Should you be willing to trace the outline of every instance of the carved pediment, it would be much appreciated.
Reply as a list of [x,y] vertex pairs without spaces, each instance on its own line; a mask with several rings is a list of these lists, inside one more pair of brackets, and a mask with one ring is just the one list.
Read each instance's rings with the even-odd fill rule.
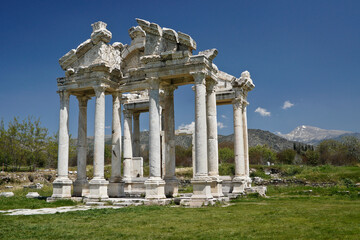
[[233,87],[239,87],[243,88],[246,92],[250,91],[255,87],[248,71],[244,71],[243,73],[242,71],[240,78],[237,79],[235,78],[232,83]]
[[121,59],[120,53],[123,47],[122,44],[117,42],[112,45],[108,44],[110,42],[112,35],[110,31],[106,29],[106,23],[100,21],[93,24],[92,23],[93,31],[91,35],[91,39],[88,39],[79,45],[76,49],[72,49],[59,60],[59,62],[63,70],[65,70],[69,75],[76,73],[80,70],[88,68],[92,68],[94,71],[94,66],[103,66],[107,71],[112,72],[113,70],[120,71],[120,67]]

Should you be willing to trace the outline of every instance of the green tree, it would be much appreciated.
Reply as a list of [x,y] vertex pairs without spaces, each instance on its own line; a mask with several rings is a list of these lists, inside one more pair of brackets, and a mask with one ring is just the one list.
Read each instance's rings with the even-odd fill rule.
[[277,153],[277,160],[279,163],[288,164],[293,164],[296,155],[296,151],[292,149],[286,149]]
[[55,168],[57,167],[58,149],[58,134],[53,134],[53,135],[48,137],[46,143],[46,148],[45,153],[46,151],[46,156],[47,162],[46,160],[45,167],[48,168]]
[[346,150],[344,146],[341,142],[334,140],[324,140],[318,145],[317,150],[319,153],[319,163],[322,165],[326,164],[339,165],[343,165],[346,161]]
[[249,160],[251,164],[266,164],[267,162],[274,163],[276,160],[276,153],[268,147],[265,145],[257,145],[257,146],[249,148]]
[[312,165],[314,166],[319,165],[319,156],[320,158],[319,152],[312,149],[307,151],[306,152],[303,156],[303,162],[308,165]]
[[343,147],[346,151],[346,160],[347,164],[353,165],[359,163],[360,161],[360,140],[357,138],[353,136],[346,136],[341,139],[341,143],[343,144]]
[[219,153],[218,151],[219,159],[220,163],[225,163],[225,162],[227,163],[234,162],[234,151],[231,149],[227,147],[223,147],[225,148],[219,148]]

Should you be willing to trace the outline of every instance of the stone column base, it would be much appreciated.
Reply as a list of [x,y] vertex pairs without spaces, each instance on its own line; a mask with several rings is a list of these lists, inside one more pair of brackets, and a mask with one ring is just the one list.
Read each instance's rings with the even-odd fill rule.
[[89,186],[90,192],[87,198],[93,200],[93,201],[107,199],[109,198],[108,193],[108,188],[109,182],[104,179],[93,179],[89,182]]
[[243,194],[245,190],[248,186],[247,187],[248,178],[246,177],[234,177],[232,181],[233,185],[233,189],[232,194],[239,194],[237,195]]
[[164,180],[165,182],[165,193],[166,197],[174,197],[178,196],[178,181],[176,177],[168,179],[165,178]]
[[211,185],[211,193],[214,198],[220,198],[224,196],[224,195],[222,191],[222,180],[217,176],[211,176],[212,181],[211,182],[210,187]]
[[123,179],[124,183],[124,189],[125,197],[136,197],[136,198],[145,196],[146,192],[145,181],[149,178],[125,178]]
[[146,191],[146,199],[152,200],[153,199],[165,199],[165,181],[163,180],[159,177],[151,177],[145,181]]
[[84,197],[88,195],[89,195],[89,184],[87,180],[76,180],[73,185],[73,196],[78,197]]
[[213,198],[212,194],[211,193],[211,182],[212,182],[211,178],[207,177],[196,177],[191,180],[191,182],[193,186],[193,194],[190,200],[190,207],[199,207],[204,205],[208,205]]
[[124,189],[124,185],[125,185],[124,181],[120,180],[121,181],[114,181],[110,180],[108,191],[108,192],[109,197],[123,197],[125,196]]
[[71,189],[72,181],[68,178],[58,178],[54,180],[53,185],[53,193],[51,197],[53,199],[67,199],[71,198]]

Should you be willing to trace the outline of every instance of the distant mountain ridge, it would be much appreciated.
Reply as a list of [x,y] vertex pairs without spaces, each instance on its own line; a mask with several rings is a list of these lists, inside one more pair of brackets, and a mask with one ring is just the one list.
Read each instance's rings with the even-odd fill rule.
[[[249,129],[248,132],[249,143],[249,147],[260,145],[266,145],[272,149],[276,151],[280,151],[286,149],[293,148],[294,141],[290,141],[271,132],[258,129]],[[187,148],[191,146],[192,142],[192,135],[182,135],[180,136],[175,136],[175,145],[180,146]],[[140,135],[140,139],[141,149],[147,149],[148,147],[149,135],[149,131],[143,131]],[[218,135],[218,140],[219,144],[224,143],[228,143],[233,144],[234,140],[234,134],[225,136],[223,135]],[[111,136],[107,135],[105,138],[105,144],[111,144]],[[89,137],[89,146],[93,146],[93,137]]]
[[297,127],[292,131],[290,133],[286,134],[277,133],[277,135],[286,139],[290,141],[296,141],[305,143],[310,144],[317,144],[323,140],[330,139],[339,139],[344,135],[351,135],[356,133],[354,133],[349,131],[335,130],[329,130],[323,129],[316,127],[303,125]]

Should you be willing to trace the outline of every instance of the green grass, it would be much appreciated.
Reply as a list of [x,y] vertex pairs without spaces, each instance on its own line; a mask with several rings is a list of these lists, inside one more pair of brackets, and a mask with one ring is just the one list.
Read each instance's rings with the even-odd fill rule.
[[[7,216],[0,213],[0,239],[359,239],[360,227],[360,188],[353,184],[359,182],[359,167],[345,167],[323,166],[318,167],[279,165],[274,167],[279,171],[282,178],[296,178],[314,182],[333,182],[337,185],[326,187],[316,187],[299,185],[279,186],[268,186],[268,198],[262,198],[255,194],[232,201],[232,205],[225,207],[221,205],[194,209],[172,206],[143,206],[118,209],[93,210],[45,215],[21,216]],[[53,203],[47,203],[43,200],[37,199],[25,199],[27,191],[37,191],[43,196],[50,196],[52,192],[51,185],[47,185],[42,190],[24,189],[14,191],[16,196],[12,198],[0,198],[0,209],[52,207],[70,205],[76,205],[71,201],[60,201]],[[259,175],[264,174],[265,166],[255,166]],[[224,171],[230,171],[232,166],[223,166]],[[182,189],[181,192],[191,192],[191,187]]]
[[[45,185],[43,189],[21,189],[13,191],[16,196],[10,198],[0,197],[0,210],[19,209],[33,209],[49,207],[69,206],[75,205],[79,204],[70,200],[62,200],[50,203],[46,202],[46,197],[50,197],[52,193],[52,185]],[[42,199],[29,199],[25,197],[28,192],[38,192]]]
[[254,197],[237,199],[232,205],[227,207],[217,206],[193,209],[187,208],[179,208],[171,206],[144,206],[119,209],[93,210],[47,215],[21,216],[10,216],[0,215],[0,239],[134,239],[357,239],[360,231],[360,199],[351,199],[347,196],[331,197],[323,196],[319,197],[311,196],[274,196],[267,199]]
[[347,179],[354,183],[360,182],[360,166],[336,166],[328,165],[318,166],[294,165],[279,165],[269,166],[253,165],[250,167],[256,169],[256,171],[250,175],[253,177],[261,177],[265,179],[269,179],[271,177],[269,175],[265,175],[264,170],[267,169],[273,169],[279,172],[280,177],[285,178],[292,178],[294,177],[298,179],[315,183],[320,183],[322,182],[338,184],[344,184],[344,180]]

